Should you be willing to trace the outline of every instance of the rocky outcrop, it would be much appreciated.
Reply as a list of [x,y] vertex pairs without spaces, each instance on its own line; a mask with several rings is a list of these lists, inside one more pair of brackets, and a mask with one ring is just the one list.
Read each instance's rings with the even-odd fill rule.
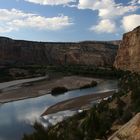
[[136,72],[140,72],[140,26],[136,28],[132,31],[125,34],[124,33],[123,40],[120,45],[115,61],[114,66],[118,69],[127,70]]
[[127,123],[110,137],[108,140],[140,140],[140,113],[139,113],[134,117]]
[[26,64],[73,64],[92,65],[101,66],[110,65],[108,66],[113,65],[113,64],[120,41],[105,42],[93,41],[89,41],[74,43],[64,43],[40,42],[36,42],[19,40],[15,40],[8,38],[0,37],[0,66],[4,65],[15,64],[23,65]]

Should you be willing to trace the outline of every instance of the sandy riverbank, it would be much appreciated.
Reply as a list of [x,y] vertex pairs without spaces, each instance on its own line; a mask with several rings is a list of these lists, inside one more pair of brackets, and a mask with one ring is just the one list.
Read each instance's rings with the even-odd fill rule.
[[43,116],[50,114],[59,112],[60,111],[80,109],[84,109],[88,108],[93,104],[90,104],[94,101],[100,100],[101,99],[105,99],[103,98],[108,97],[114,94],[115,91],[109,91],[111,92],[107,92],[95,94],[96,93],[92,94],[83,96],[68,100],[58,103],[48,108],[42,115]]
[[16,87],[9,89],[8,88],[3,90],[0,94],[0,103],[4,103],[17,100],[21,100],[23,99],[35,97],[43,95],[50,93],[51,89],[55,87],[62,86],[64,86],[70,90],[79,88],[80,87],[86,84],[89,84],[93,80],[97,81],[99,83],[105,80],[101,79],[98,79],[86,77],[74,76],[67,76],[59,79],[45,80],[37,82],[34,82],[26,85],[26,84],[21,85],[17,85]]

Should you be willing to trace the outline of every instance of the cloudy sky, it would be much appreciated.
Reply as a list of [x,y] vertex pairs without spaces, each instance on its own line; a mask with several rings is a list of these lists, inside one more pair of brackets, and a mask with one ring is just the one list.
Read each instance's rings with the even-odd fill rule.
[[0,0],[0,36],[5,36],[10,37],[16,39],[33,40],[42,41],[71,41],[92,40],[112,40],[121,39],[123,33],[131,30],[140,24],[140,0]]

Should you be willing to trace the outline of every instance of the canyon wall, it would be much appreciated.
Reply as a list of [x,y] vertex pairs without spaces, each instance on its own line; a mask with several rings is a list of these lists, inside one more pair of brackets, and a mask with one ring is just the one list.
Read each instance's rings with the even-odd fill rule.
[[135,116],[129,121],[125,124],[116,132],[107,140],[139,140],[140,138],[140,113],[137,113],[139,114],[135,114],[137,115]]
[[127,70],[136,72],[140,72],[140,26],[134,29],[134,30],[123,35],[123,39],[118,50],[118,51],[115,61],[114,66],[118,69]]
[[118,45],[121,41],[111,41],[107,42],[93,41],[89,41],[73,43],[68,42],[70,43],[55,42],[57,43],[49,42],[35,42],[31,41],[15,40],[9,38],[1,37],[0,38],[0,66],[3,65],[16,64],[20,65],[35,64],[46,64],[44,65],[51,64],[78,64],[85,65],[106,66],[112,66],[118,49]]

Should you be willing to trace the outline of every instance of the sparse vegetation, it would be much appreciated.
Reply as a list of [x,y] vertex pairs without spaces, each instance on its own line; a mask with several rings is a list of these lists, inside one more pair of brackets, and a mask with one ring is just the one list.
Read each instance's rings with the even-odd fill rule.
[[57,73],[55,72],[61,72],[66,74],[75,75],[80,75],[93,77],[97,77],[100,78],[98,77],[109,78],[119,78],[125,73],[121,70],[117,70],[111,67],[106,67],[108,68],[102,67],[96,67],[91,65],[87,66],[83,65],[62,65],[64,66],[58,65],[60,66],[48,66],[47,69],[49,72]]
[[62,94],[68,91],[69,90],[65,87],[56,87],[52,89],[51,94],[55,96],[56,95]]
[[[23,66],[11,65],[13,66],[8,66],[1,68],[0,69],[0,82],[8,81],[17,79],[28,78],[34,77],[43,76],[47,74],[52,75],[57,73],[60,75],[78,75],[94,77],[103,78],[118,78],[122,76],[123,75],[123,71],[114,69],[115,68],[107,67],[107,68],[91,66],[83,65],[49,65],[43,66],[45,65],[29,65]],[[12,69],[14,69],[16,70],[15,74],[11,74],[9,71]],[[21,70],[27,72],[21,72]]]
[[86,85],[80,87],[80,89],[91,88],[97,86],[97,82],[93,80],[90,84],[86,84]]
[[30,65],[32,66],[9,66],[1,68],[0,69],[0,82],[2,82],[14,80],[26,78],[30,78],[34,77],[45,76],[46,74],[46,66],[36,66],[32,65],[34,66]]

